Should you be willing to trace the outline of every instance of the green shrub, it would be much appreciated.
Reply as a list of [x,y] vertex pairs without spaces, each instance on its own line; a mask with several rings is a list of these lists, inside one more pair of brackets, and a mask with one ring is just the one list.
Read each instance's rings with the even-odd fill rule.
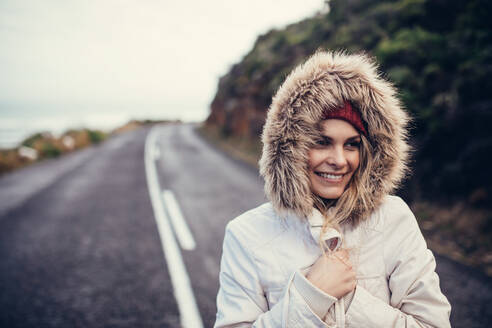
[[62,152],[61,151],[61,150],[51,143],[49,142],[44,142],[42,145],[41,150],[41,154],[43,158],[54,158],[60,156]]
[[88,129],[87,132],[89,136],[91,143],[96,144],[97,144],[106,139],[107,135],[107,134],[101,131],[97,130],[92,130]]

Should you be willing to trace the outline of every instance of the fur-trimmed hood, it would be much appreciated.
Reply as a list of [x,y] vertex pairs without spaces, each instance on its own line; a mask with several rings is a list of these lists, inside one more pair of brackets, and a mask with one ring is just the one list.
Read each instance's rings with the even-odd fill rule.
[[260,172],[265,180],[265,193],[278,213],[294,213],[302,217],[308,217],[313,210],[314,200],[311,192],[308,171],[308,151],[320,137],[319,123],[322,119],[324,111],[339,107],[346,101],[350,101],[360,112],[362,118],[367,127],[368,139],[373,149],[371,170],[362,192],[369,193],[361,199],[371,199],[371,202],[358,201],[351,211],[350,220],[355,223],[364,219],[380,205],[384,197],[395,189],[405,174],[408,155],[407,128],[408,116],[395,95],[395,88],[379,75],[374,61],[365,54],[349,55],[345,53],[317,52],[304,63],[295,68],[286,79],[274,97],[268,113],[262,136],[263,151],[260,163]]

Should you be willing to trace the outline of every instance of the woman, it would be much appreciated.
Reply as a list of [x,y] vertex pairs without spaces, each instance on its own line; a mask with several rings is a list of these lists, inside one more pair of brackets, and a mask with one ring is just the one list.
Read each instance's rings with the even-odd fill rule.
[[408,150],[406,125],[408,118],[396,97],[394,88],[378,75],[374,63],[364,55],[349,55],[342,53],[318,52],[289,75],[273,99],[262,136],[264,147],[259,169],[265,180],[265,189],[270,202],[243,214],[228,224],[224,240],[215,327],[449,327],[450,305],[440,289],[433,255],[426,245],[414,216],[402,199],[390,195],[405,174]]

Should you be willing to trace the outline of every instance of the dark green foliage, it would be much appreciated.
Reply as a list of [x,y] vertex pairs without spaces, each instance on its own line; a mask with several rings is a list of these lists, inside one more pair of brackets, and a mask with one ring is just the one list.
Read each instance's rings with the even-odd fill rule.
[[104,132],[96,130],[92,130],[88,129],[87,131],[91,143],[95,144],[99,143],[105,139],[106,139],[106,135]]
[[319,48],[334,50],[344,49],[350,52],[365,51],[376,57],[386,77],[398,86],[401,100],[414,118],[412,136],[416,151],[414,155],[414,173],[408,184],[414,195],[416,191],[422,196],[435,199],[466,198],[479,190],[485,191],[488,200],[492,200],[492,176],[489,172],[488,164],[492,159],[492,95],[492,1],[484,0],[333,0],[329,2],[330,11],[291,25],[282,30],[273,30],[259,38],[250,52],[221,79],[216,99],[224,103],[229,99],[253,98],[257,106],[266,110],[271,101],[271,97],[292,68]]
[[60,152],[62,151],[53,144],[48,142],[46,142],[42,144],[41,151],[41,156],[44,158],[52,158],[60,156],[62,152]]

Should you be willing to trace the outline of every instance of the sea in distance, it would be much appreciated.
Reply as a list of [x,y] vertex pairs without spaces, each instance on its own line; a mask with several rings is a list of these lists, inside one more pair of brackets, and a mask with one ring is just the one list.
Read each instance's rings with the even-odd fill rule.
[[[55,136],[61,134],[70,129],[79,129],[86,128],[103,130],[108,132],[115,128],[123,125],[133,119],[143,120],[148,119],[153,119],[157,120],[162,119],[176,119],[176,115],[172,115],[174,112],[165,110],[160,106],[153,106],[135,109],[128,106],[121,107],[111,106],[93,106],[82,108],[79,106],[60,108],[56,106],[49,108],[45,106],[6,106],[0,104],[0,149],[4,149],[13,148],[17,146],[26,138],[38,132],[52,132]],[[188,121],[193,121],[192,117]]]

